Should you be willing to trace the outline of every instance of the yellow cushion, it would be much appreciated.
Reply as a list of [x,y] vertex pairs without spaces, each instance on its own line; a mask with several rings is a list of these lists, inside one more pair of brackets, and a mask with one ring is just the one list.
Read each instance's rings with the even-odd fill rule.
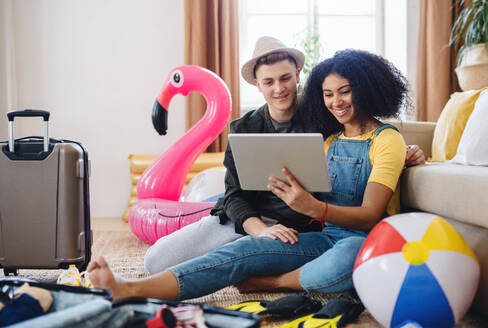
[[463,92],[457,92],[452,94],[449,100],[446,104],[440,115],[434,131],[432,146],[432,156],[431,161],[438,162],[443,162],[451,159],[455,156],[459,142],[465,127],[467,121],[474,108],[475,103],[481,92],[487,88],[477,90],[471,90]]

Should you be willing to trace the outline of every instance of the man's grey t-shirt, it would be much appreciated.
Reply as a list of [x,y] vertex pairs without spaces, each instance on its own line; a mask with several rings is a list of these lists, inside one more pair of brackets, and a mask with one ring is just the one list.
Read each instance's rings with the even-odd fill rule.
[[276,133],[293,133],[293,129],[292,128],[293,126],[291,121],[282,122],[278,122],[272,119],[271,120],[271,121],[276,131]]

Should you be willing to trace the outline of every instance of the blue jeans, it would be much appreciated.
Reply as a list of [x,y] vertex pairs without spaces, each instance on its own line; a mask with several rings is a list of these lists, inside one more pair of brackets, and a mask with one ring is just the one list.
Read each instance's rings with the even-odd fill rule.
[[300,283],[304,289],[322,292],[338,292],[352,288],[352,271],[356,256],[366,236],[365,232],[343,229],[331,226],[327,231],[327,235],[323,232],[311,232],[298,234],[298,243],[293,245],[266,237],[255,237],[246,236],[199,257],[185,262],[170,268],[178,280],[179,294],[177,298],[181,300],[199,297],[209,294],[225,287],[236,284],[251,276],[264,275],[275,275],[291,271],[303,266],[300,276]]

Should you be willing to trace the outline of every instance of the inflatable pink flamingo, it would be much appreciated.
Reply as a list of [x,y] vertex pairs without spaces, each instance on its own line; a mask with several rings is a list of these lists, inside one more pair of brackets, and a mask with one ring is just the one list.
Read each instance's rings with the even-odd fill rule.
[[181,138],[168,149],[149,167],[145,171],[137,184],[137,194],[139,201],[133,205],[129,214],[129,222],[132,232],[141,239],[152,244],[161,237],[177,230],[186,225],[197,221],[202,217],[209,214],[210,210],[214,203],[193,202],[178,202],[182,190],[188,173],[192,165],[197,158],[216,138],[226,126],[231,116],[231,95],[223,80],[211,71],[197,66],[185,65],[176,68],[171,71],[154,105],[152,115],[153,125],[159,134],[166,134],[168,109],[170,102],[174,95],[181,94],[185,96],[190,92],[197,91],[203,95],[207,103],[207,108],[203,117]]

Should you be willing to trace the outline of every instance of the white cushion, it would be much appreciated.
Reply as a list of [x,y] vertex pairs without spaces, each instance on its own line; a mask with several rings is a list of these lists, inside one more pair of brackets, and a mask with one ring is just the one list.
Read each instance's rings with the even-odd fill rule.
[[473,110],[467,122],[459,143],[455,157],[449,162],[454,163],[472,165],[488,166],[488,128],[487,124],[488,114],[488,90],[484,90],[480,95],[476,102]]

